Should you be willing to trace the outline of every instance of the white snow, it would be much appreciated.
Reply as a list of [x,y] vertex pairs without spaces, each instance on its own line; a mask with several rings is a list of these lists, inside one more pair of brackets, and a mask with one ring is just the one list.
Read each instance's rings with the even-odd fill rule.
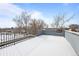
[[76,56],[76,53],[75,52],[69,43],[64,37],[58,36],[44,35],[42,35],[40,36],[26,40],[26,41],[19,43],[15,45],[12,45],[12,46],[1,49],[0,50],[0,56]]

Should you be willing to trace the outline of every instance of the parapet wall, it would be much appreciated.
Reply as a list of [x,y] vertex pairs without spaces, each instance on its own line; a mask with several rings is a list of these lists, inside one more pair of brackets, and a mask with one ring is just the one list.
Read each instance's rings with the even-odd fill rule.
[[79,32],[66,31],[65,32],[65,37],[69,42],[77,54],[78,56],[79,54]]
[[62,32],[57,32],[57,28],[48,28],[44,30],[43,29],[42,34],[47,35],[51,35],[60,36],[64,36],[64,31]]

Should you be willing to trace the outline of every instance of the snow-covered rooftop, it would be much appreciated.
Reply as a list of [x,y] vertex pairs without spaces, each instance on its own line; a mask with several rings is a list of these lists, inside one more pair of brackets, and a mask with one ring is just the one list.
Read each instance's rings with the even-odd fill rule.
[[15,45],[10,46],[2,49],[0,49],[0,56],[76,56],[76,53],[75,52],[67,40],[63,37],[59,36],[46,35],[42,35],[34,38],[32,38],[23,42],[19,43]]

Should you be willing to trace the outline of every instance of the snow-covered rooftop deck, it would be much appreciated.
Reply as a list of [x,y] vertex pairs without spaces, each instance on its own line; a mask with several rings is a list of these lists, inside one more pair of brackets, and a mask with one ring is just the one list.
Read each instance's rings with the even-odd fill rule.
[[59,36],[46,35],[42,35],[34,38],[32,38],[23,42],[19,43],[15,45],[12,45],[12,46],[1,49],[0,50],[0,56],[76,56],[76,53],[75,52],[67,40],[63,37]]

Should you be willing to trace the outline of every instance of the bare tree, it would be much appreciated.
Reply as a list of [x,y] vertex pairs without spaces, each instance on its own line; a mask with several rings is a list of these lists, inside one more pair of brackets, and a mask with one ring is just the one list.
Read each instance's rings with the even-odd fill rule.
[[31,21],[30,26],[31,33],[35,35],[37,32],[37,21],[35,19]]
[[25,12],[20,13],[22,14],[18,16],[18,14],[13,20],[16,24],[19,29],[23,28],[25,31],[26,34],[27,32],[27,28],[29,20],[31,20],[31,14],[28,14],[28,13],[24,11]]
[[22,16],[23,25],[25,25],[23,27],[25,31],[25,33],[29,34],[28,33],[28,24],[31,19],[31,14],[26,13],[28,12],[23,12],[21,16]]
[[30,29],[31,31],[30,32],[34,35],[38,34],[45,26],[46,28],[46,25],[43,20],[39,20],[33,19],[30,24]]
[[44,28],[47,28],[48,26],[44,21],[39,19],[38,22],[37,26],[38,24],[38,29],[41,30]]
[[66,18],[66,14],[61,14],[63,15],[56,15],[54,18],[54,23],[50,24],[56,28],[61,28],[62,26],[62,29],[65,25],[65,23],[70,21],[74,16],[74,14],[72,15],[68,18]]

